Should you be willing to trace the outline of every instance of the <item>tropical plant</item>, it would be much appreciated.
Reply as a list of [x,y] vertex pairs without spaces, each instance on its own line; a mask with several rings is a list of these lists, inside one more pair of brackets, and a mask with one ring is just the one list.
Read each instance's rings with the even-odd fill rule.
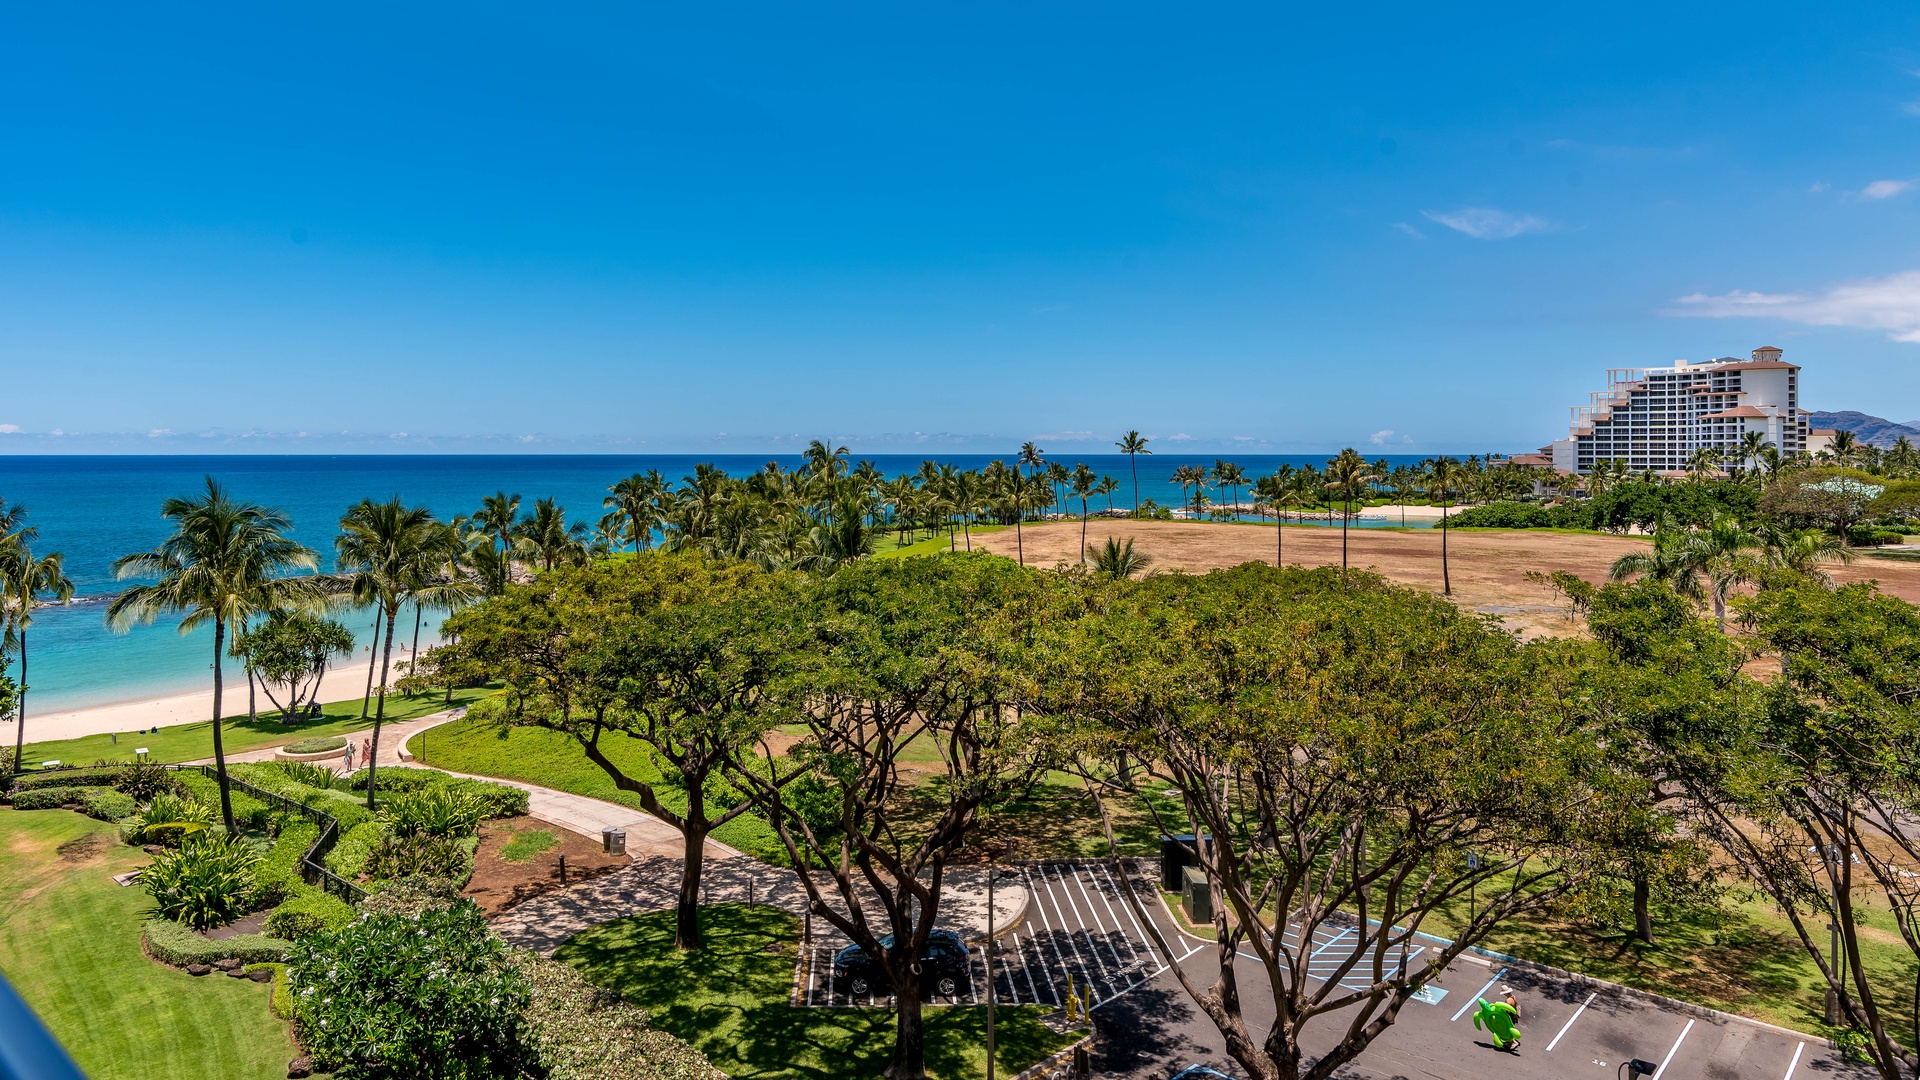
[[4,676],[4,658],[10,653],[18,655],[20,678],[11,684],[14,690],[10,706],[0,716],[12,714],[16,723],[15,761],[22,760],[27,713],[28,669],[28,631],[32,623],[34,610],[45,601],[64,603],[70,600],[74,592],[72,581],[64,574],[62,553],[36,556],[31,547],[39,535],[36,527],[25,525],[26,508],[0,502],[0,676]]
[[1069,495],[1079,498],[1081,511],[1080,516],[1082,526],[1081,561],[1085,562],[1087,522],[1088,517],[1087,502],[1099,486],[1099,482],[1090,468],[1085,463],[1078,463],[1070,477]]
[[603,507],[611,510],[625,535],[630,539],[636,552],[644,547],[651,548],[653,532],[660,525],[661,517],[659,501],[666,489],[665,481],[657,469],[643,473],[635,473],[611,485],[608,496],[603,500]]
[[567,523],[564,509],[551,497],[537,500],[532,511],[520,525],[516,537],[516,547],[530,563],[537,561],[543,569],[549,570],[562,563],[577,565],[584,563],[588,556],[587,529],[584,523]]
[[1765,568],[1764,541],[1729,515],[1718,515],[1709,526],[1682,531],[1671,528],[1657,529],[1651,550],[1623,555],[1610,566],[1609,578],[1616,581],[1645,577],[1665,582],[1683,595],[1711,602],[1716,623],[1724,631],[1728,596],[1737,585],[1754,581]]
[[426,836],[457,839],[473,835],[483,815],[483,808],[479,802],[464,793],[445,785],[435,785],[410,791],[402,791],[389,797],[380,814],[392,834],[398,837]]
[[1379,476],[1370,471],[1371,466],[1354,448],[1346,448],[1336,457],[1328,462],[1326,472],[1326,489],[1340,493],[1342,505],[1342,565],[1343,581],[1348,565],[1348,532],[1353,513],[1351,505],[1357,494],[1363,487],[1378,480]]
[[416,876],[448,880],[464,885],[473,870],[471,851],[459,840],[426,834],[401,836],[390,834],[382,835],[371,848],[362,870],[370,880],[388,880]]
[[[321,681],[332,658],[351,654],[355,645],[351,631],[336,621],[297,611],[274,611],[261,626],[235,631],[233,653],[243,659],[250,673],[258,676],[265,694],[284,719],[300,719],[316,701]],[[275,687],[284,687],[285,704],[275,692]]]
[[1147,448],[1149,441],[1136,430],[1130,430],[1114,445],[1128,457],[1133,480],[1135,513],[1140,507],[1136,456],[1142,454],[1151,456],[1153,452]]
[[250,619],[273,611],[312,608],[325,602],[317,578],[285,576],[293,571],[313,569],[317,564],[314,553],[287,536],[292,524],[283,511],[233,499],[210,475],[200,497],[173,497],[163,503],[161,514],[176,531],[152,551],[124,555],[112,564],[119,579],[146,578],[151,581],[130,588],[112,601],[106,612],[107,623],[121,633],[136,623],[150,623],[163,612],[180,612],[179,632],[183,635],[210,623],[213,629],[213,745],[223,821],[230,832],[236,831],[222,739],[222,667],[229,631],[243,627]]
[[1093,554],[1093,568],[1096,574],[1111,579],[1127,579],[1144,570],[1151,562],[1151,557],[1142,552],[1136,552],[1134,539],[1130,537],[1123,542],[1115,537],[1109,536],[1099,550]]
[[178,795],[184,794],[184,790],[170,770],[158,764],[137,763],[129,765],[114,775],[113,787],[141,803],[147,803],[163,792]]
[[1429,479],[1427,486],[1430,500],[1441,503],[1442,509],[1441,531],[1442,539],[1443,594],[1451,596],[1450,567],[1448,553],[1448,508],[1463,489],[1468,478],[1462,465],[1455,459],[1447,457],[1436,457],[1425,463]]
[[243,915],[253,887],[253,874],[259,858],[243,840],[215,834],[204,834],[187,840],[177,849],[163,852],[139,872],[139,881],[149,890],[160,916],[200,930],[221,926]]
[[[350,508],[340,521],[341,531],[335,541],[337,574],[331,579],[337,589],[356,603],[374,606],[384,619],[385,634],[380,646],[381,665],[368,766],[377,768],[391,660],[394,624],[401,606],[409,602],[447,608],[457,607],[474,597],[478,590],[467,580],[442,580],[438,576],[439,565],[456,538],[425,507],[405,507],[398,497],[384,502],[363,501]],[[369,778],[366,804],[372,810],[376,800],[376,783]]]
[[129,823],[128,832],[134,839],[145,839],[149,831],[157,826],[175,824],[197,825],[203,827],[213,821],[213,810],[197,801],[171,790],[158,789],[150,798],[146,807]]

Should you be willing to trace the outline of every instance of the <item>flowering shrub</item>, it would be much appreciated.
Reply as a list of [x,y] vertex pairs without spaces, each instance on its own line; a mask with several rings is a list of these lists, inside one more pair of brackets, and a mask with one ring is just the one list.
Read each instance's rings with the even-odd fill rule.
[[487,930],[480,908],[467,900],[446,909],[426,910],[416,917],[368,914],[337,931],[314,934],[293,946],[288,973],[300,1038],[318,1067],[351,1078],[418,1077],[427,1080],[482,1080],[518,1077],[527,1056],[520,1042],[520,1017],[530,998],[527,978],[510,962],[504,944]]

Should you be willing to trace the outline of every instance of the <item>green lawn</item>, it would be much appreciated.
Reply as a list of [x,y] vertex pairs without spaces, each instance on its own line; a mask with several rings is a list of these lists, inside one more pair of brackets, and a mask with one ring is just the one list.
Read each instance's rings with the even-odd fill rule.
[[[946,553],[950,550],[967,551],[967,536],[957,530],[950,541],[946,534],[941,532],[927,538],[915,540],[909,533],[909,542],[904,545],[898,543],[898,533],[890,533],[876,544],[875,552],[876,556],[897,557]],[[996,525],[973,525],[969,530],[974,537],[1005,531],[1009,527]]]
[[[410,748],[418,761],[453,771],[525,782],[642,809],[638,795],[618,789],[569,735],[539,728],[500,728],[474,717],[435,727],[412,741]],[[601,740],[602,751],[628,775],[654,785],[663,803],[677,811],[685,809],[684,793],[663,781],[653,751],[641,741],[612,732]],[[711,838],[768,861],[785,864],[785,855],[778,838],[763,820],[746,813],[716,830]]]
[[[143,735],[126,732],[26,744],[24,758],[29,765],[48,760],[59,760],[68,765],[90,765],[97,761],[132,762],[137,747],[150,749],[149,761],[178,762],[212,757],[212,721],[163,727],[156,733]],[[281,725],[275,713],[264,713],[250,722],[244,714],[224,720],[222,731],[225,750],[230,754],[314,737],[336,735],[370,728],[373,721],[360,719],[362,699],[325,704],[322,717],[297,725]],[[394,722],[418,718],[446,708],[444,693],[412,696],[389,695],[386,704],[386,720]],[[486,688],[456,690],[452,700],[457,706],[492,692]],[[244,686],[239,699],[244,704]]]
[[[773,908],[725,904],[703,908],[704,950],[686,955],[673,948],[673,912],[635,916],[596,926],[563,943],[554,956],[650,1012],[654,1025],[692,1044],[733,1077],[772,1080],[879,1077],[888,1063],[893,1043],[894,1014],[888,1009],[798,1008],[790,1004],[799,929],[796,917]],[[926,1009],[928,1071],[943,1080],[985,1076],[985,1008],[977,1005]],[[1042,1008],[1005,1006],[998,1009],[996,1062],[1000,1076],[1011,1076],[1077,1038],[1055,1034],[1041,1023]]]
[[[284,1024],[270,1014],[268,986],[218,975],[195,978],[152,962],[140,950],[140,932],[149,898],[143,888],[116,886],[110,876],[143,865],[147,856],[114,840],[113,826],[64,810],[17,811],[0,809],[0,969],[93,1080],[228,1080],[271,1080],[285,1075],[286,1065],[297,1054]],[[101,844],[93,854],[76,858],[60,854],[89,844]]]

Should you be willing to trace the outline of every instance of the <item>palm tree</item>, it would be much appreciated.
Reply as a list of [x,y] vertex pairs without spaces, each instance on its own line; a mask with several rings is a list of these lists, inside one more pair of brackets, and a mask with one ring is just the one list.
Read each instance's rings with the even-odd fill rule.
[[510,579],[515,536],[519,523],[519,513],[522,501],[521,496],[501,491],[492,496],[484,497],[481,509],[472,517],[471,522],[476,531],[492,539],[496,558],[486,560],[487,568],[493,572],[484,579],[490,594],[502,593]]
[[176,530],[154,550],[121,556],[112,566],[118,579],[149,578],[153,581],[128,589],[110,604],[105,615],[110,628],[123,633],[135,623],[150,623],[162,612],[182,613],[179,630],[183,635],[209,622],[213,627],[213,742],[223,821],[230,835],[238,834],[232,811],[221,728],[222,668],[228,629],[236,630],[253,617],[275,611],[318,607],[323,601],[318,578],[286,576],[291,572],[316,568],[316,554],[287,536],[292,523],[283,511],[236,500],[209,475],[202,496],[167,498],[160,513]]
[[1327,463],[1325,489],[1340,492],[1342,502],[1342,581],[1345,586],[1348,566],[1348,535],[1352,514],[1351,505],[1355,492],[1362,487],[1380,478],[1367,470],[1371,467],[1354,448],[1347,448]]
[[1282,515],[1286,507],[1299,504],[1301,496],[1296,486],[1292,482],[1293,466],[1281,465],[1274,473],[1259,478],[1254,485],[1257,510],[1263,507],[1269,509],[1274,515],[1276,523],[1276,567],[1284,566],[1284,523]]
[[1057,462],[1047,463],[1046,475],[1051,495],[1048,505],[1059,505],[1062,516],[1066,515],[1066,489],[1070,482],[1072,474],[1063,464]]
[[[1101,549],[1093,554],[1093,563],[1095,574],[1112,579],[1129,578],[1144,569],[1151,561],[1149,556],[1135,551],[1133,538],[1127,538],[1123,543],[1116,538],[1109,536]],[[1083,544],[1083,562],[1086,548]]]
[[583,523],[567,524],[564,511],[552,496],[537,501],[533,511],[519,527],[516,539],[517,549],[540,562],[543,569],[550,570],[562,562],[580,564],[586,561],[587,526]]
[[1094,494],[1100,483],[1088,465],[1079,462],[1070,477],[1070,494],[1079,498],[1081,505],[1082,535],[1082,563],[1086,562],[1086,539],[1088,512],[1087,499]]
[[1151,456],[1152,451],[1147,448],[1149,440],[1141,435],[1137,430],[1130,430],[1115,445],[1120,451],[1128,456],[1132,474],[1134,493],[1134,510],[1137,514],[1140,505],[1138,483],[1136,455],[1143,454]]
[[1109,475],[1103,475],[1094,490],[1094,494],[1104,496],[1108,499],[1110,512],[1114,510],[1112,495],[1118,488],[1119,482]]
[[1246,482],[1245,474],[1238,464],[1216,459],[1213,474],[1216,485],[1231,488],[1234,513],[1238,513],[1238,488]]
[[608,496],[603,499],[603,507],[615,511],[608,516],[623,524],[625,530],[630,536],[636,553],[643,547],[652,548],[652,532],[660,520],[658,497],[664,489],[664,480],[657,469],[644,473],[636,473],[611,485]]
[[1443,513],[1441,526],[1442,536],[1443,595],[1451,595],[1448,539],[1447,510],[1467,479],[1465,468],[1453,458],[1437,457],[1427,463],[1429,478],[1428,490],[1430,499],[1441,503]]
[[373,605],[382,613],[387,631],[380,645],[381,667],[368,767],[367,808],[375,807],[375,769],[383,721],[395,620],[401,607],[407,603],[453,609],[473,598],[478,590],[464,578],[442,580],[439,572],[454,545],[454,534],[424,507],[407,507],[396,497],[378,504],[368,499],[351,507],[341,519],[335,543],[337,572],[330,583],[356,603]]
[[1681,532],[1664,523],[1656,531],[1652,550],[1624,555],[1613,563],[1608,576],[1616,581],[1634,577],[1650,577],[1667,582],[1684,595],[1711,601],[1717,625],[1724,631],[1727,596],[1736,585],[1754,580],[1766,566],[1764,540],[1731,516],[1717,513],[1709,525]]
[[74,587],[63,571],[63,555],[58,552],[36,557],[31,548],[38,535],[37,528],[24,525],[26,508],[16,505],[10,509],[0,503],[0,627],[4,632],[4,641],[0,643],[0,665],[6,653],[17,649],[20,667],[16,705],[16,749],[13,768],[22,768],[28,688],[28,632],[35,608],[47,598],[64,604],[72,598]]
[[1704,479],[1721,461],[1724,455],[1720,447],[1702,446],[1694,449],[1688,459],[1688,470],[1691,480],[1698,482]]
[[1765,433],[1760,431],[1746,431],[1742,435],[1737,452],[1737,463],[1743,467],[1750,465],[1757,466],[1761,460],[1763,449],[1772,445],[1765,437]]
[[1046,460],[1043,456],[1044,452],[1032,440],[1022,443],[1017,460],[1018,464],[1028,466],[1030,470],[1030,475],[1037,475],[1041,467],[1046,464]]
[[1839,430],[1835,434],[1828,448],[1837,464],[1844,466],[1850,465],[1859,454],[1861,449],[1856,434],[1849,430]]
[[1789,571],[1827,586],[1832,586],[1832,578],[1821,566],[1828,563],[1850,564],[1856,557],[1855,552],[1834,534],[1819,529],[1788,530],[1768,529],[1761,534],[1765,563],[1771,569]]

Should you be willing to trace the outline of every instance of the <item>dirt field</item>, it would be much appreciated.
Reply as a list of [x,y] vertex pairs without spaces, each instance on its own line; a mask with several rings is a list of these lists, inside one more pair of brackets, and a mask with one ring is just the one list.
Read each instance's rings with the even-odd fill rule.
[[[601,846],[578,834],[529,817],[490,820],[482,824],[474,874],[465,891],[489,917],[527,899],[563,887],[559,877],[559,857],[566,859],[567,885],[630,865],[630,857],[605,855]],[[525,861],[511,862],[501,858],[501,851],[516,833],[538,830],[554,835],[554,845]]]
[[[1646,539],[1512,530],[1452,531],[1446,541],[1454,599],[1465,607],[1501,616],[1509,626],[1527,635],[1567,633],[1574,629],[1551,591],[1526,580],[1527,570],[1572,572],[1592,582],[1604,581],[1608,567],[1620,555],[1645,548]],[[1150,569],[1200,572],[1256,560],[1271,563],[1275,557],[1275,534],[1271,526],[1098,520],[1087,523],[1087,544],[1096,549],[1110,536],[1135,539],[1135,548],[1153,558]],[[1373,570],[1396,582],[1437,592],[1442,589],[1441,538],[1439,530],[1401,531],[1354,528],[1348,534],[1350,566]],[[1863,558],[1851,566],[1835,568],[1835,578],[1844,581],[1878,579],[1885,591],[1920,604],[1920,563]],[[1047,566],[1076,560],[1081,524],[1055,522],[1022,528],[1027,565]],[[1284,530],[1285,559],[1290,565],[1340,565],[1341,529],[1291,525]],[[1016,534],[1006,531],[974,537],[974,545],[1011,557],[1016,553]]]

